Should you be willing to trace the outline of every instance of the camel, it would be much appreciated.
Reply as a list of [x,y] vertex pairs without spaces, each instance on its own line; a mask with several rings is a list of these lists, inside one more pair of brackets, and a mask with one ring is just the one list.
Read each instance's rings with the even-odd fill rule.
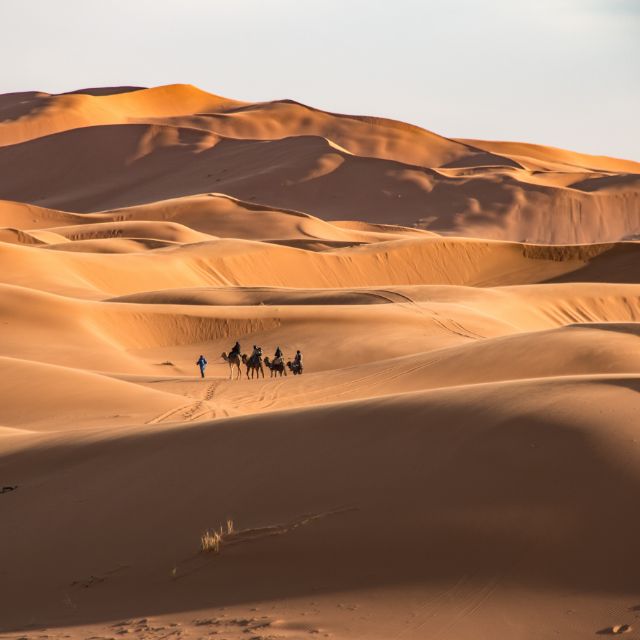
[[253,355],[249,357],[245,354],[242,354],[242,361],[246,368],[247,379],[249,379],[249,371],[251,371],[251,379],[253,379],[255,372],[256,378],[259,378],[260,373],[264,379],[264,373],[262,359],[261,355],[254,357]]
[[235,379],[241,379],[241,360],[238,355],[234,354],[228,356],[226,352],[222,352],[221,356],[229,365],[230,374],[229,379],[233,379],[233,368],[236,367],[237,369],[237,375]]
[[301,367],[297,364],[294,362],[288,361],[285,365],[292,371],[293,375],[301,375],[303,371],[303,367]]
[[279,362],[271,362],[268,356],[264,359],[264,364],[269,368],[271,373],[271,377],[277,376],[279,373],[280,377],[283,375],[287,376],[286,368],[284,362],[280,357]]

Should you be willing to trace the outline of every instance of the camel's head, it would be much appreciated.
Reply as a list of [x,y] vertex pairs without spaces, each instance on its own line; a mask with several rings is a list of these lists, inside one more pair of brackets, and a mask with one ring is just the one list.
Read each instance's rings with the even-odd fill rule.
[[222,352],[221,357],[226,360],[228,357],[226,352]]
[[270,360],[268,356],[266,358],[265,356],[264,363],[269,367],[270,365]]
[[241,358],[243,363],[246,364],[247,362],[247,356],[246,354],[242,354]]
[[287,364],[287,366],[290,370],[292,369],[292,365],[291,361],[287,361],[286,366]]

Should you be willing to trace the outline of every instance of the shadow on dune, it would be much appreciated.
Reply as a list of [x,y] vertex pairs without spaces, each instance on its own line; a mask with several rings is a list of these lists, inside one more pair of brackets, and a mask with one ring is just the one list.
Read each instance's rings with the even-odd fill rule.
[[595,322],[591,323],[574,323],[568,326],[574,328],[591,330],[595,329],[599,330],[608,331],[615,333],[623,333],[640,337],[640,323],[630,323],[612,322],[608,323],[604,322]]
[[640,243],[632,242],[626,242],[616,244],[599,255],[593,257],[583,266],[569,273],[555,277],[545,281],[547,283],[581,282],[635,283],[640,283]]
[[[4,478],[21,489],[1,498],[2,516],[3,582],[12,586],[0,603],[3,630],[88,623],[276,599],[372,588],[396,588],[421,584],[443,588],[464,578],[469,584],[571,589],[586,592],[630,593],[637,590],[640,480],[640,449],[629,445],[638,413],[637,378],[612,378],[597,382],[576,380],[484,385],[321,407],[301,412],[289,411],[110,438],[95,433],[83,443],[46,445],[5,456],[0,462]],[[284,534],[225,548],[219,556],[198,558],[199,534],[233,516],[239,529],[278,525],[307,514],[323,514],[345,506],[355,509],[322,518]],[[606,418],[593,417],[606,405]]]

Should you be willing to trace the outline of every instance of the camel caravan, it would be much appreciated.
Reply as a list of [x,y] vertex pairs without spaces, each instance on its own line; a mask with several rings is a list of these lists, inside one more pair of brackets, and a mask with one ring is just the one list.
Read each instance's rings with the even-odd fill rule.
[[283,352],[277,346],[272,361],[268,356],[263,358],[263,351],[261,347],[254,345],[253,350],[251,355],[241,354],[241,347],[237,341],[230,353],[222,352],[221,357],[229,364],[229,379],[234,379],[234,371],[236,372],[235,379],[241,379],[241,366],[246,367],[246,375],[247,379],[259,378],[261,374],[264,379],[264,365],[270,370],[270,377],[279,376],[287,376],[287,368],[295,375],[301,375],[303,371],[302,353],[298,350],[292,362],[291,359],[285,363]]

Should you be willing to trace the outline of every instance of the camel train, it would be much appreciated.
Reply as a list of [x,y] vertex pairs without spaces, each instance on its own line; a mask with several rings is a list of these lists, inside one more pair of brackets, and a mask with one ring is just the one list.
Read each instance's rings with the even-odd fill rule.
[[229,379],[240,379],[242,375],[241,370],[241,366],[245,366],[247,379],[259,378],[261,374],[264,379],[264,365],[270,370],[270,377],[287,376],[287,368],[291,371],[293,375],[301,375],[303,372],[302,355],[300,351],[297,351],[293,361],[290,360],[285,363],[283,353],[278,346],[276,350],[272,361],[268,356],[263,359],[263,352],[262,348],[254,345],[253,351],[251,355],[241,354],[240,343],[236,343],[230,353],[222,352],[221,357],[229,364]]

